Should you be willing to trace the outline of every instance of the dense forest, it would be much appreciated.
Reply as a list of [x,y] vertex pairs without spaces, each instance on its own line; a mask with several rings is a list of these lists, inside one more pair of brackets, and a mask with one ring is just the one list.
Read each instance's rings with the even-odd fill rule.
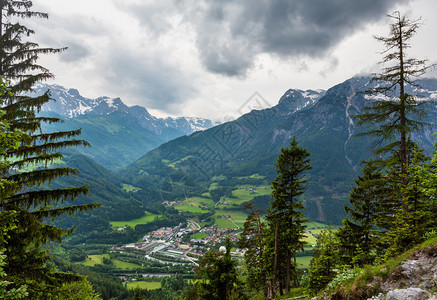
[[[113,187],[119,207],[100,207],[101,203],[87,201],[85,197],[89,192],[88,181],[94,176],[68,181],[79,173],[74,163],[85,158],[68,155],[68,149],[90,145],[79,137],[81,130],[43,132],[42,125],[60,122],[59,118],[38,115],[42,106],[50,100],[50,91],[38,96],[28,95],[36,83],[52,78],[53,74],[38,63],[39,55],[63,53],[67,48],[44,48],[26,39],[35,32],[17,21],[22,18],[48,18],[47,13],[32,11],[32,1],[0,0],[0,170],[0,299],[271,299],[285,297],[309,298],[315,296],[328,297],[332,287],[359,275],[366,266],[380,265],[427,240],[437,236],[437,149],[431,158],[410,137],[430,124],[425,123],[427,100],[406,92],[405,85],[412,84],[430,68],[425,60],[408,57],[405,53],[421,22],[411,20],[398,13],[388,16],[392,21],[389,35],[375,38],[386,46],[382,61],[386,67],[372,79],[379,84],[364,92],[369,95],[397,95],[393,98],[373,101],[354,119],[365,129],[358,134],[375,140],[373,158],[362,162],[362,170],[350,192],[348,204],[344,208],[347,215],[341,226],[320,231],[315,248],[306,247],[305,236],[307,221],[304,204],[306,185],[310,183],[306,175],[311,168],[311,155],[294,136],[288,146],[282,148],[275,164],[276,176],[271,183],[271,194],[259,196],[243,205],[249,213],[236,244],[228,236],[222,246],[213,248],[200,258],[196,267],[179,264],[164,267],[157,262],[139,265],[133,271],[140,281],[147,281],[141,273],[153,274],[170,273],[175,275],[161,277],[159,288],[152,289],[130,288],[121,280],[126,274],[114,267],[115,257],[126,264],[138,253],[124,256],[108,249],[138,240],[146,233],[167,226],[182,226],[191,213],[181,214],[176,210],[152,204],[147,209],[157,216],[152,222],[115,232],[109,225],[109,215],[118,221],[142,216],[145,208],[138,198],[117,190],[115,174],[107,174],[101,178],[96,194],[105,202],[105,187]],[[211,191],[210,196],[216,204],[223,195],[232,195],[232,189],[224,185]],[[299,268],[296,258],[304,252],[311,252],[312,258],[308,269]],[[90,266],[80,265],[91,253],[100,255],[103,263]],[[245,251],[242,259],[235,259],[231,254],[235,246]],[[74,228],[69,219],[77,214],[80,226]],[[137,191],[145,197],[152,197],[153,190]],[[377,288],[360,295],[370,297],[379,292]],[[199,217],[209,222],[210,212]],[[341,299],[348,295],[335,295]]]

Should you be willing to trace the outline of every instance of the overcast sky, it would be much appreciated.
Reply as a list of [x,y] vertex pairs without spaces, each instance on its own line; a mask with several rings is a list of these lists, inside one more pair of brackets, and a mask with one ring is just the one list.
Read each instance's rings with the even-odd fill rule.
[[158,116],[197,116],[223,121],[243,112],[240,108],[256,91],[271,105],[275,105],[288,88],[313,89],[326,89],[355,75],[377,71],[383,45],[373,39],[372,35],[387,35],[389,20],[386,15],[398,10],[410,18],[423,18],[423,25],[414,39],[409,53],[418,58],[426,58],[432,63],[437,62],[436,20],[437,0],[291,0],[124,0],[34,0],[34,9],[50,13],[50,20],[38,20],[31,23],[37,34],[32,38],[42,46],[69,47],[68,51],[61,54],[42,57],[40,63],[50,69],[56,77],[53,82],[69,88],[77,88],[83,96],[93,98],[100,96],[120,97],[127,105],[142,105]]

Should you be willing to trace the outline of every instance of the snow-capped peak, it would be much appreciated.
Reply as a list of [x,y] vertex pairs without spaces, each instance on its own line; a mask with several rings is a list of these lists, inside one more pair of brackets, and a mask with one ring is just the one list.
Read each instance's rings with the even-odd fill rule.
[[53,112],[68,118],[74,118],[83,115],[104,115],[117,114],[121,117],[127,117],[129,121],[135,121],[142,127],[161,135],[167,129],[175,130],[183,134],[188,135],[196,131],[204,130],[215,125],[209,120],[195,117],[161,118],[157,118],[151,115],[146,108],[137,105],[129,107],[124,104],[120,98],[111,98],[104,96],[95,99],[91,99],[81,96],[78,90],[74,89],[67,89],[61,86],[57,85],[37,84],[34,89],[34,94],[41,94],[50,89],[52,98],[56,101],[51,101],[42,107],[42,111]]

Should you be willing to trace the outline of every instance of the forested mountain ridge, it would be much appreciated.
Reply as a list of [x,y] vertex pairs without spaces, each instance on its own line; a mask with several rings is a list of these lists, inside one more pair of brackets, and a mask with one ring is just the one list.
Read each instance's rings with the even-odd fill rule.
[[79,196],[75,203],[84,204],[94,202],[103,204],[99,209],[93,211],[80,214],[75,218],[71,218],[62,216],[56,221],[57,225],[63,228],[68,228],[77,227],[75,233],[70,241],[72,243],[85,242],[98,243],[103,241],[103,243],[114,243],[131,241],[132,237],[114,232],[109,223],[111,221],[118,221],[135,219],[143,216],[146,209],[153,211],[165,209],[161,204],[157,205],[155,199],[159,198],[159,195],[151,185],[135,192],[129,192],[128,186],[125,181],[116,174],[100,165],[86,156],[70,152],[66,152],[61,163],[77,169],[80,172],[78,176],[72,176],[60,179],[52,185],[57,188],[65,188],[73,185],[88,184],[90,192],[88,196]]
[[122,167],[136,160],[149,151],[168,141],[178,137],[209,128],[213,126],[212,121],[206,119],[190,117],[166,118],[158,118],[150,114],[145,107],[137,106],[126,106],[120,98],[101,97],[94,99],[85,98],[75,89],[67,89],[58,85],[37,84],[34,94],[41,94],[50,89],[52,100],[42,107],[41,114],[45,116],[53,116],[60,117],[65,123],[47,126],[47,130],[65,130],[73,128],[82,128],[82,138],[88,141],[92,147],[85,149],[77,149],[78,152],[91,158],[110,169]]
[[[208,185],[222,175],[229,179],[259,174],[272,181],[274,175],[274,163],[281,147],[286,146],[294,135],[311,154],[311,163],[314,167],[308,174],[308,190],[305,197],[306,212],[310,219],[335,222],[340,222],[342,217],[338,213],[347,201],[349,191],[360,168],[360,162],[370,156],[373,148],[372,142],[367,138],[354,136],[363,128],[357,127],[353,116],[361,111],[364,106],[376,96],[366,96],[361,92],[371,87],[370,77],[357,77],[348,80],[331,88],[325,92],[288,90],[276,106],[262,110],[254,110],[234,121],[219,125],[208,130],[179,138],[162,145],[122,170],[121,173],[132,180],[135,185],[141,187],[141,182],[146,178],[155,178],[158,182],[175,174],[181,174],[186,181],[193,180]],[[424,98],[437,98],[437,79],[426,79],[418,82],[422,89],[409,87],[411,93],[421,94]],[[421,147],[430,150],[435,140],[431,128],[425,128],[421,133],[412,137],[420,142]],[[437,110],[435,105],[429,105],[427,122],[434,123],[437,118]]]

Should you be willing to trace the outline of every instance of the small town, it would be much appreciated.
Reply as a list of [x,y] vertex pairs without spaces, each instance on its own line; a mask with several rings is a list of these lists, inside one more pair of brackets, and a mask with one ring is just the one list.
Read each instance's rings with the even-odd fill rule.
[[[128,244],[120,246],[113,246],[112,251],[122,255],[130,256],[133,259],[132,253],[136,257],[143,254],[142,260],[156,261],[162,263],[190,263],[196,265],[199,258],[214,247],[222,245],[228,236],[230,240],[234,244],[238,242],[237,234],[235,229],[223,228],[218,228],[216,224],[200,229],[198,224],[189,220],[187,227],[182,227],[182,223],[174,227],[163,227],[155,231],[150,232],[143,237],[141,242]],[[245,251],[241,249],[237,249],[230,254],[236,257],[242,257]],[[187,239],[187,237],[197,232],[206,235],[202,238],[195,238]]]

